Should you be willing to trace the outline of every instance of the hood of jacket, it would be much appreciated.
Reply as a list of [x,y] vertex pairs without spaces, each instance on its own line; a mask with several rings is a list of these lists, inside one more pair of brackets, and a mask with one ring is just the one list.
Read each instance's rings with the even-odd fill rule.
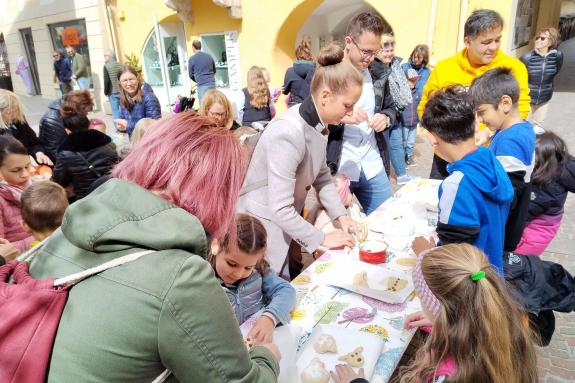
[[505,54],[500,49],[496,55],[490,63],[476,68],[471,65],[468,58],[468,52],[467,48],[465,48],[456,54],[456,60],[457,64],[463,72],[470,74],[474,78],[479,76],[491,69],[499,67],[508,67],[507,62],[507,58]]
[[158,250],[180,249],[206,258],[208,251],[208,239],[201,223],[195,216],[134,183],[118,179],[111,179],[86,197],[69,206],[65,214],[61,229],[64,236],[75,246],[93,253],[104,253],[128,250],[132,248],[142,248]]
[[306,78],[309,74],[314,72],[315,68],[315,64],[311,61],[303,60],[295,60],[293,64],[293,68],[295,73],[300,77],[303,79],[307,79]]
[[73,132],[67,136],[65,140],[60,147],[60,150],[65,150],[77,152],[86,152],[107,144],[111,142],[111,138],[105,134],[99,131],[91,129]]
[[507,175],[497,159],[487,148],[479,147],[476,151],[453,163],[446,166],[450,174],[456,171],[461,171],[465,176],[476,188],[480,190],[485,197],[499,203],[508,202],[513,199],[514,191]]

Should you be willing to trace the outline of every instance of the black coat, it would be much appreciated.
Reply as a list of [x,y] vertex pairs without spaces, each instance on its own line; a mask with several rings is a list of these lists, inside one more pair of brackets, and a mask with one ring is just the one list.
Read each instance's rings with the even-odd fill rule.
[[310,95],[310,86],[315,70],[315,66],[313,62],[302,60],[296,60],[292,67],[288,68],[284,77],[284,85],[283,93],[290,96],[288,103],[290,107],[296,104],[302,103],[305,98]]
[[63,125],[63,121],[59,111],[61,104],[61,100],[56,100],[49,105],[49,109],[42,117],[39,124],[39,140],[44,149],[44,153],[55,163],[59,148],[66,139],[66,133]]
[[44,152],[44,149],[35,133],[26,121],[22,122],[16,122],[8,124],[8,130],[3,130],[5,129],[0,130],[0,134],[8,134],[12,135],[15,139],[19,140],[26,148],[29,154],[35,158],[36,153],[40,152]]
[[568,192],[575,193],[575,157],[571,156],[569,160],[558,172],[558,176],[556,180],[546,185],[538,185],[532,184],[531,199],[529,204],[527,221],[530,221],[542,214],[551,215],[555,215],[562,214]]
[[54,169],[52,180],[65,187],[73,184],[76,200],[84,197],[89,193],[91,185],[100,177],[109,174],[114,165],[119,161],[115,146],[107,135],[96,130],[81,130],[83,131],[74,132],[67,136],[60,149]]
[[[391,69],[386,70],[381,66],[377,66],[374,73],[370,65],[370,75],[371,73],[374,88],[375,104],[374,112],[384,114],[389,117],[389,128],[382,132],[376,132],[375,136],[380,154],[383,162],[386,173],[390,175],[389,131],[395,125],[397,118],[397,112],[394,106],[394,102],[389,89],[389,85],[387,80]],[[343,142],[344,124],[338,125],[328,125],[329,132],[326,157],[328,166],[334,175],[337,171],[340,164],[343,147]]]
[[553,49],[545,56],[540,55],[537,51],[534,50],[522,56],[521,61],[526,65],[528,72],[528,80],[530,91],[531,105],[538,105],[546,102],[551,99],[553,92],[553,80],[560,70],[563,62],[563,55],[560,51]]

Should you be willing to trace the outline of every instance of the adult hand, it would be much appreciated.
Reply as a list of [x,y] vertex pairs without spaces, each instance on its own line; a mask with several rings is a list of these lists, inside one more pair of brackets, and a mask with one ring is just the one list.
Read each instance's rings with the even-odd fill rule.
[[49,157],[42,152],[37,152],[35,158],[38,164],[44,164],[49,166],[53,166],[53,162],[51,161]]
[[405,328],[407,329],[411,329],[417,327],[424,327],[426,326],[431,327],[434,323],[425,315],[423,311],[418,311],[407,316],[405,320]]
[[434,238],[430,236],[428,240],[426,238],[422,236],[418,236],[413,241],[411,246],[414,253],[418,256],[424,251],[436,247],[436,244]]
[[349,383],[355,379],[360,378],[365,378],[364,374],[364,370],[362,367],[356,374],[352,367],[347,364],[339,364],[335,366],[335,371],[330,371],[330,375],[331,375],[335,383]]
[[359,241],[362,241],[367,238],[368,232],[367,226],[363,224],[352,219],[348,215],[338,217],[338,220],[343,231],[347,233],[354,234]]
[[7,240],[3,238],[0,238],[0,256],[4,257],[6,261],[10,261],[15,259],[20,253],[20,250]]
[[476,130],[475,135],[475,142],[476,146],[481,146],[485,144],[489,141],[490,136],[490,132],[487,128],[483,130]]
[[115,119],[114,122],[116,125],[117,130],[121,132],[125,132],[127,128],[127,120],[123,119]]
[[281,354],[278,347],[275,344],[271,343],[267,343],[259,345],[266,348],[273,354],[273,355],[277,362],[279,363],[281,359]]
[[390,121],[388,116],[384,114],[380,113],[376,113],[369,119],[368,123],[368,127],[372,128],[375,132],[380,132],[388,128],[389,127],[389,123]]
[[253,327],[249,332],[247,337],[255,341],[255,344],[267,343],[271,343],[273,339],[273,334],[275,327],[273,320],[269,317],[265,315],[261,315],[256,321]]
[[364,109],[360,108],[356,108],[351,116],[346,116],[342,119],[341,123],[347,124],[356,125],[368,119],[368,116]]
[[335,230],[325,234],[324,240],[321,245],[325,247],[330,248],[344,247],[346,246],[351,248],[355,245],[355,241],[353,237],[348,233],[341,230]]

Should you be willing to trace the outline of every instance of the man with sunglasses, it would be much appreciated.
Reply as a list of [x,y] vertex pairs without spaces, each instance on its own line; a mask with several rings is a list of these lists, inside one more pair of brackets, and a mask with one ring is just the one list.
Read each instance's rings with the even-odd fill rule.
[[382,204],[392,193],[391,187],[384,164],[389,163],[383,131],[395,123],[395,113],[389,110],[383,110],[377,114],[373,81],[367,68],[381,48],[381,37],[384,31],[384,23],[381,17],[368,11],[355,16],[349,23],[344,41],[345,46],[344,50],[345,58],[363,74],[364,78],[362,95],[356,104],[353,113],[343,119],[343,124],[329,127],[329,131],[327,154],[327,161],[333,173],[347,174],[351,181],[351,190],[356,196],[367,215]]
[[[421,117],[430,95],[435,91],[450,85],[457,84],[469,87],[474,79],[491,69],[503,67],[509,68],[519,84],[520,90],[518,105],[521,118],[525,120],[530,110],[530,101],[527,70],[524,64],[516,58],[509,56],[500,50],[503,19],[498,13],[492,10],[482,9],[473,12],[466,21],[464,28],[464,38],[465,48],[453,56],[439,62],[431,73],[424,89],[417,113]],[[445,179],[449,174],[447,170],[447,162],[435,153],[430,176],[433,179]],[[489,130],[481,126],[476,133],[476,142],[478,146],[485,144],[489,138]]]

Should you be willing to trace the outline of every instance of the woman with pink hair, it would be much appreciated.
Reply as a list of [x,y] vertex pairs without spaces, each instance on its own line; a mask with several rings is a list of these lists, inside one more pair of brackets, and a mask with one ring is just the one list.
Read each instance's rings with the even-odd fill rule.
[[146,249],[154,251],[133,261],[103,272],[79,283],[72,288],[61,319],[51,358],[47,382],[101,381],[106,382],[150,382],[168,369],[178,382],[275,382],[279,371],[279,350],[272,344],[264,344],[247,351],[229,302],[206,258],[209,252],[209,240],[235,234],[235,210],[243,175],[244,161],[239,141],[227,128],[216,126],[213,121],[187,113],[180,113],[159,122],[112,172],[114,177],[83,199],[68,207],[62,226],[45,244],[31,266],[31,274],[36,278],[61,277]]

